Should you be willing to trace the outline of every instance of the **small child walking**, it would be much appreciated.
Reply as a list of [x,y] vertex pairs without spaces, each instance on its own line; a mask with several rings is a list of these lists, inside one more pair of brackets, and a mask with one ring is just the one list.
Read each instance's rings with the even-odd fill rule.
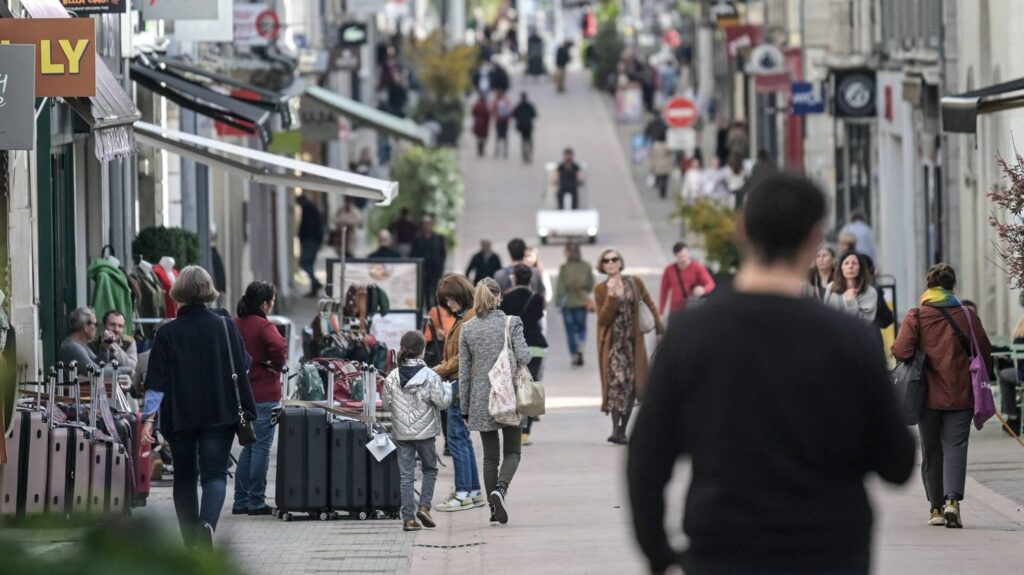
[[[425,338],[419,331],[409,331],[402,336],[398,357],[398,366],[386,377],[382,397],[383,404],[392,411],[393,437],[397,446],[401,479],[403,531],[419,531],[422,527],[433,528],[436,524],[430,513],[437,472],[436,437],[441,434],[440,410],[447,408],[452,400],[452,387],[424,363]],[[421,461],[423,476],[418,507],[414,490],[416,455]]]

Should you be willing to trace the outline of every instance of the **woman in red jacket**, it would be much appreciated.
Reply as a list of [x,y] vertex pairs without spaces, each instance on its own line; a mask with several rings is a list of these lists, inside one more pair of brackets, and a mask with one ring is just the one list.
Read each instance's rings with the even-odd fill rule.
[[473,132],[477,140],[477,145],[478,157],[483,157],[485,153],[485,149],[489,133],[491,118],[491,111],[484,94],[480,93],[476,102],[471,111],[473,119]]
[[271,446],[273,441],[272,411],[280,406],[282,398],[280,373],[287,360],[287,343],[274,324],[266,318],[275,305],[276,295],[275,287],[269,283],[256,281],[250,284],[238,304],[235,322],[241,334],[246,350],[251,358],[248,375],[257,408],[257,418],[255,425],[257,440],[251,445],[244,447],[238,461],[235,483],[235,497],[232,511],[233,515],[269,515],[272,510],[266,503],[265,498]]

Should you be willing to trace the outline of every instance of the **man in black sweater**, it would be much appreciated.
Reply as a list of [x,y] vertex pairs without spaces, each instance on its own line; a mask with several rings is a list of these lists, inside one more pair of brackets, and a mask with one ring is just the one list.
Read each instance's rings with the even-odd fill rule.
[[[807,266],[823,238],[824,196],[810,181],[796,175],[771,175],[749,194],[739,228],[744,259],[733,290],[709,299],[706,304],[678,315],[656,353],[644,401],[629,447],[628,480],[637,538],[655,573],[679,564],[687,573],[748,573],[819,572],[868,573],[872,515],[863,482],[870,471],[893,483],[905,483],[913,470],[915,446],[910,432],[900,421],[877,329],[802,297]],[[688,456],[693,470],[682,524],[691,546],[682,554],[670,547],[664,528],[664,489],[678,457]]]

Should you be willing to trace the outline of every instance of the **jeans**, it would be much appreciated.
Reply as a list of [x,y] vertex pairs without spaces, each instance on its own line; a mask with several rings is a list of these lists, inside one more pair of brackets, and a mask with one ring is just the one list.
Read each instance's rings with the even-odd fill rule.
[[669,174],[655,174],[655,186],[658,191],[659,195],[662,199],[666,198],[669,180]]
[[315,274],[315,261],[322,243],[321,241],[313,240],[302,240],[300,244],[300,250],[299,267],[309,276],[311,285],[313,290],[317,290],[322,286]]
[[[499,430],[480,432],[484,453],[483,458],[484,478],[487,494],[491,493],[500,482],[507,486],[511,483],[519,464],[521,456],[521,427],[503,427]],[[499,440],[499,432],[503,437],[503,442]]]
[[235,475],[235,490],[233,507],[241,509],[259,509],[266,506],[265,495],[270,457],[270,452],[274,436],[274,430],[271,424],[272,411],[281,404],[277,402],[264,402],[256,404],[257,410],[257,418],[254,424],[257,441],[251,445],[244,447],[239,458]]
[[587,332],[587,310],[583,307],[564,307],[562,310],[563,317],[570,354],[575,355],[582,352],[582,346],[585,344]]
[[532,131],[524,131],[520,133],[522,140],[522,158],[524,162],[528,163],[532,161],[533,153]]
[[571,209],[575,210],[578,209],[578,191],[575,189],[567,190],[563,189],[558,191],[557,198],[558,196],[558,204],[560,209],[567,209],[565,206],[565,196],[571,196]]
[[[225,500],[227,474],[230,451],[235,435],[234,425],[223,425],[176,432],[167,436],[175,465],[173,495],[175,509],[183,539],[187,546],[193,545],[201,522],[209,523],[215,530]],[[201,506],[197,490],[197,481],[202,484],[202,495]]]
[[401,513],[402,519],[408,521],[414,520],[417,509],[417,503],[414,489],[416,456],[419,455],[423,472],[423,477],[418,506],[430,508],[438,470],[435,443],[435,438],[414,441],[395,441],[398,450],[399,464],[401,479],[400,483],[402,500]]
[[448,443],[454,467],[455,483],[456,490],[465,492],[476,491],[480,489],[480,483],[475,454],[469,431],[462,416],[459,406],[453,404],[448,407]]
[[919,428],[921,442],[922,460],[921,472],[927,496],[933,508],[942,508],[946,498],[958,500],[963,498],[965,487],[968,445],[973,414],[973,409],[949,411],[934,410],[925,406],[920,417]]

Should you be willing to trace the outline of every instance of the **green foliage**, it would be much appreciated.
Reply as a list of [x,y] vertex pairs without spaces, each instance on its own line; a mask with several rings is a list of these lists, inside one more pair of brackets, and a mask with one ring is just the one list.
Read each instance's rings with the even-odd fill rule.
[[613,0],[603,0],[596,10],[596,16],[600,24],[609,23],[613,24],[617,22],[621,12],[620,2]]
[[677,196],[677,206],[673,215],[673,219],[681,219],[686,223],[687,229],[702,236],[708,262],[717,262],[719,272],[729,272],[738,264],[739,256],[734,240],[737,215],[736,211],[708,197],[702,197],[691,203]]
[[200,248],[198,235],[193,232],[178,228],[168,228],[161,226],[148,228],[141,231],[133,242],[132,250],[137,259],[141,258],[153,263],[157,263],[161,257],[167,256],[174,257],[177,268],[182,268],[188,265],[200,264]]
[[423,87],[426,99],[441,102],[459,101],[472,87],[472,72],[478,60],[478,48],[465,45],[447,47],[442,32],[436,31],[426,39],[407,46],[404,52],[409,55],[410,63]]
[[594,55],[595,60],[592,70],[592,81],[594,86],[601,89],[605,88],[609,77],[615,73],[624,48],[624,43],[618,31],[616,21],[612,20],[600,23],[597,33],[593,41]]
[[402,208],[409,208],[414,218],[429,214],[435,218],[435,231],[452,239],[464,206],[464,185],[455,155],[450,149],[429,149],[413,146],[392,162],[392,178],[399,182],[399,195],[390,206],[374,208],[370,224],[370,232],[375,235],[379,230],[387,228],[398,216]]
[[115,573],[119,575],[173,575],[184,573],[199,575],[235,575],[239,572],[226,555],[216,550],[185,549],[179,539],[168,538],[152,523],[133,520],[117,523],[96,525],[97,521],[94,516],[74,527],[69,522],[37,521],[27,522],[15,528],[6,525],[0,540],[1,573],[45,573],[49,575],[98,575]]

